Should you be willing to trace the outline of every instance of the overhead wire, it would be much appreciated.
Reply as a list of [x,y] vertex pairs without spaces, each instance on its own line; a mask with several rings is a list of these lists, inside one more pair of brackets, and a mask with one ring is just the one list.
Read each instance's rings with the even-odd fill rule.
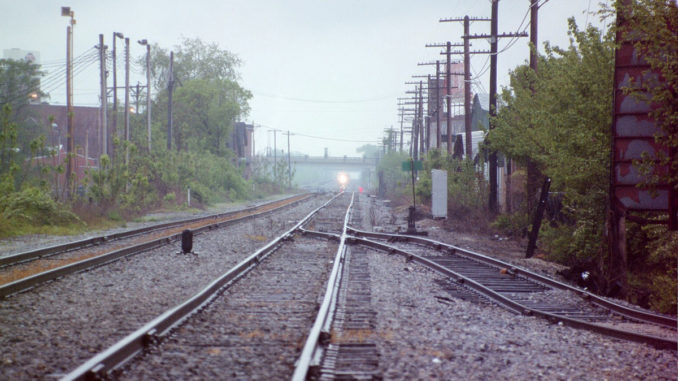
[[[54,72],[48,75],[36,85],[11,99],[6,102],[12,103],[27,97],[32,93],[42,90],[45,93],[49,93],[65,84],[67,68],[65,67],[60,70]],[[94,62],[98,61],[98,50],[94,48],[90,48],[75,58],[74,57],[73,64],[74,76],[83,70],[82,66],[89,67]]]

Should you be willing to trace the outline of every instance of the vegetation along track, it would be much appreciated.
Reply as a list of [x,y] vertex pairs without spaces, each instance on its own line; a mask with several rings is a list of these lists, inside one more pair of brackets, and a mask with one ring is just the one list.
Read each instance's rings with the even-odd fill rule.
[[460,287],[469,288],[513,312],[543,317],[555,323],[564,324],[620,338],[647,343],[659,348],[678,349],[676,330],[676,318],[624,306],[580,289],[484,255],[440,242],[420,237],[368,232],[348,228],[356,237],[349,238],[350,243],[361,244],[393,254],[399,254],[450,277],[449,289],[454,295]]
[[[302,225],[308,223],[314,216],[331,230],[337,230],[332,225],[342,224],[338,213],[345,214],[348,194],[334,199],[312,212],[293,227],[214,280],[206,287],[184,302],[170,309],[108,348],[65,376],[65,380],[112,376],[122,379],[143,379],[160,373],[172,378],[220,379],[225,378],[276,379],[291,375],[297,354],[315,314],[320,289],[328,277],[328,269],[338,263],[333,257],[338,245],[309,239],[295,234]],[[129,362],[132,357],[142,352],[147,355]]]
[[310,194],[302,194],[234,211],[207,216],[158,224],[111,235],[94,237],[78,241],[20,253],[0,258],[0,297],[4,297],[67,274],[103,264],[126,255],[136,254],[180,239],[182,231],[189,229],[195,234],[262,216],[293,205],[312,197]]

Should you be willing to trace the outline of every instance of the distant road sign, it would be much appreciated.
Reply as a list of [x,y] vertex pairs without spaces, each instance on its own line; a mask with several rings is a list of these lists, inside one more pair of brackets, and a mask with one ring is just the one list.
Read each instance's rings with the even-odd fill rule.
[[420,160],[416,160],[414,161],[403,161],[402,164],[402,170],[405,171],[409,171],[413,168],[411,166],[411,162],[414,162],[414,169],[417,170],[423,170],[423,162]]

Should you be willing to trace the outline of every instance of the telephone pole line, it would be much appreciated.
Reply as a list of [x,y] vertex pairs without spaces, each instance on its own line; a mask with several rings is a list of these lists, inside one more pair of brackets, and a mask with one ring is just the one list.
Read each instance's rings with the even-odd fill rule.
[[479,18],[475,17],[471,18],[468,15],[463,18],[453,18],[441,19],[440,22],[464,22],[464,34],[462,37],[464,41],[463,45],[464,49],[463,53],[464,57],[464,105],[465,119],[464,123],[465,131],[465,138],[466,142],[465,146],[466,158],[470,160],[472,159],[472,140],[471,136],[472,126],[471,91],[470,55],[482,53],[484,52],[470,52],[469,32],[470,28],[470,21],[491,21],[491,19],[485,18]]

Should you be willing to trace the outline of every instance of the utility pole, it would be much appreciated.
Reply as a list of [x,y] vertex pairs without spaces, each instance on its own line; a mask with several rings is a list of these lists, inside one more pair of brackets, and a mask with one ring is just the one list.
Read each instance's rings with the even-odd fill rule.
[[129,164],[129,113],[129,94],[130,90],[129,85],[129,76],[130,72],[129,67],[129,38],[125,38],[125,110],[124,117],[125,129],[124,129],[126,145],[125,156],[125,165]]
[[[491,25],[491,31],[490,35],[475,35],[466,37],[471,39],[484,38],[490,38],[490,95],[490,130],[494,128],[492,120],[496,116],[497,108],[496,102],[497,74],[497,42],[498,38],[511,37],[527,37],[527,33],[504,33],[499,35],[497,31],[498,19],[498,4],[499,0],[491,0],[492,4]],[[498,213],[497,202],[497,151],[491,151],[489,155],[489,201],[488,205],[491,213]]]
[[274,164],[273,168],[274,176],[274,182],[278,181],[277,180],[277,140],[276,142],[277,134],[277,130],[275,129],[273,129],[274,135]]
[[171,50],[170,55],[169,75],[168,86],[168,114],[167,137],[167,150],[171,152],[172,146],[172,133],[173,129],[172,108],[172,97],[174,85],[173,62],[173,53]]
[[136,91],[134,95],[135,97],[135,114],[139,115],[139,99],[141,94],[140,91],[141,91],[139,82],[137,82],[136,89]]
[[448,156],[452,156],[452,141],[451,118],[451,45],[450,41],[447,41],[446,46],[446,79],[447,83],[446,94],[446,99],[447,113],[446,120],[447,142],[447,150]]
[[441,104],[440,99],[440,61],[436,59],[436,100],[435,98],[436,106],[435,112],[436,114],[436,148],[439,149],[441,148],[441,139],[440,116],[440,108]]
[[[492,118],[496,116],[496,104],[497,72],[497,51],[498,17],[498,4],[499,0],[491,0],[491,26],[490,49],[491,53],[490,60],[490,108],[489,113],[491,122],[490,129],[494,129]],[[497,154],[496,150],[491,150],[489,154],[489,177],[490,181],[489,188],[489,208],[491,213],[498,213],[497,202]]]
[[419,114],[418,123],[419,135],[418,139],[419,145],[419,153],[422,154],[424,153],[424,139],[423,106],[423,96],[422,91],[423,85],[423,81],[420,81],[419,88],[419,106],[418,104],[419,109],[418,114]]
[[108,141],[107,136],[108,132],[107,115],[107,95],[106,64],[105,60],[106,56],[105,52],[106,48],[104,44],[104,35],[99,33],[100,65],[100,75],[101,99],[100,118],[99,141],[101,152],[101,154],[108,154]]
[[[530,11],[530,41],[531,45],[530,50],[530,59],[529,61],[530,67],[536,74],[538,69],[538,53],[537,49],[538,43],[538,0],[531,0]],[[539,180],[539,173],[535,161],[528,157],[527,162],[527,178],[526,189],[528,213],[531,215],[532,212],[535,208],[536,196]],[[534,92],[534,88],[532,88],[533,94]]]
[[440,22],[464,22],[464,33],[463,37],[464,41],[463,45],[464,49],[463,53],[464,57],[464,106],[465,118],[464,122],[465,132],[465,138],[466,142],[465,146],[466,158],[470,160],[472,159],[472,120],[471,97],[471,83],[470,60],[470,54],[476,54],[489,53],[487,52],[470,52],[470,45],[469,37],[470,29],[470,21],[491,21],[491,19],[485,18],[469,18],[469,16],[465,16],[464,18],[455,18],[441,19]]
[[73,29],[75,24],[74,13],[69,7],[61,7],[61,16],[70,17],[70,22],[67,28],[67,62],[66,79],[67,85],[67,131],[67,164],[66,173],[67,195],[69,199],[73,197],[72,192],[74,177],[74,121],[73,98]]
[[290,133],[288,129],[286,136],[287,135],[288,158],[288,188],[292,189],[291,188],[291,163],[290,144]]
[[147,124],[147,147],[149,154],[151,151],[151,99],[150,74],[150,45],[146,39],[137,41],[140,44],[146,46],[146,67],[147,91],[146,102]]
[[403,148],[403,130],[404,114],[404,110],[401,106],[400,113],[400,135],[399,150],[402,154]]
[[464,16],[464,95],[465,129],[465,136],[466,142],[465,146],[466,158],[468,161],[472,160],[472,126],[471,91],[470,62],[470,45],[468,37],[470,26],[470,21],[468,16]]
[[[113,35],[112,64],[113,72],[113,105],[112,126],[111,137],[119,137],[119,133],[117,129],[118,104],[117,91],[117,62],[116,55],[117,51],[116,46],[116,38],[124,39],[124,35],[119,32],[114,32]],[[112,146],[110,151],[112,154],[116,154]]]

